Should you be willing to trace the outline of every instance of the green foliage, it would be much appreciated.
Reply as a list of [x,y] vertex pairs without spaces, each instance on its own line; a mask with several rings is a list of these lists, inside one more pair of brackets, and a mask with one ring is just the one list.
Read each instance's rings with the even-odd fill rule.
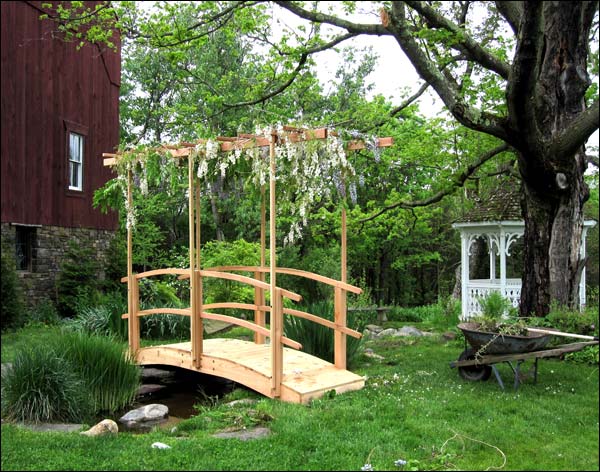
[[555,303],[552,303],[550,312],[546,315],[546,319],[550,326],[561,331],[574,334],[593,335],[598,336],[599,330],[599,315],[597,307],[589,307],[582,311],[574,310],[564,307],[562,307]]
[[491,321],[498,322],[513,312],[513,308],[510,300],[506,298],[498,291],[492,291],[483,297],[477,297],[481,308],[481,316]]
[[114,342],[109,338],[59,330],[53,330],[46,333],[44,341],[32,346],[25,342],[18,344],[14,349],[13,367],[6,370],[2,376],[2,405],[3,415],[21,421],[79,422],[89,420],[99,412],[115,412],[132,403],[136,395],[140,376],[139,369],[127,357],[122,344]]
[[32,422],[80,422],[91,412],[84,383],[71,364],[60,353],[46,345],[37,345],[33,346],[23,346],[16,353],[12,367],[2,372],[2,416],[15,421]]
[[127,302],[126,298],[122,292],[118,290],[114,290],[104,294],[99,294],[96,300],[92,300],[86,299],[78,303],[76,316],[71,319],[65,320],[67,327],[76,331],[93,335],[101,335],[113,337],[120,340],[127,340],[127,321],[122,319],[121,315],[128,312]]
[[75,241],[70,241],[59,271],[56,283],[57,289],[57,307],[62,317],[73,317],[76,313],[78,303],[83,299],[92,298],[95,296],[99,287],[98,276],[99,266],[97,262],[92,248],[82,246]]
[[147,339],[162,340],[166,339],[185,340],[190,340],[190,317],[173,314],[154,314],[142,318],[140,328],[143,338]]
[[387,314],[388,321],[407,322],[422,322],[426,327],[431,328],[437,331],[442,331],[456,329],[456,325],[460,322],[459,319],[461,312],[460,302],[450,296],[439,298],[437,303],[428,305],[413,307],[393,307]]
[[2,331],[22,325],[24,320],[24,306],[21,289],[18,282],[15,262],[11,252],[2,244],[1,259],[1,278],[0,282],[1,310],[0,326]]
[[[260,244],[248,242],[243,239],[240,239],[232,242],[220,241],[210,241],[205,244],[202,249],[202,268],[208,268],[222,266],[242,265],[245,266],[260,266]],[[232,301],[243,303],[253,303],[254,299],[254,288],[250,286],[233,281],[216,279],[207,277],[203,280],[205,297],[205,303]],[[244,274],[252,277],[254,274]]]
[[140,382],[140,372],[138,367],[132,362],[123,344],[114,342],[111,338],[100,336],[88,335],[84,333],[70,332],[52,340],[51,349],[72,365],[74,370],[84,384],[94,412],[115,412],[131,404],[135,398]]
[[[334,362],[334,330],[304,318],[287,315],[284,319],[284,332],[287,337],[301,343],[303,351],[330,362]],[[319,301],[311,303],[304,307],[298,309],[315,315],[327,320],[334,321],[334,308],[333,303],[326,301]],[[362,340],[347,335],[347,365],[350,367],[355,363],[361,350]],[[356,317],[355,312],[348,312],[347,319],[347,326],[360,332],[365,327],[358,324]]]
[[61,318],[55,305],[51,300],[47,299],[38,303],[29,313],[29,317],[28,322],[39,323],[47,325],[54,325],[58,324]]

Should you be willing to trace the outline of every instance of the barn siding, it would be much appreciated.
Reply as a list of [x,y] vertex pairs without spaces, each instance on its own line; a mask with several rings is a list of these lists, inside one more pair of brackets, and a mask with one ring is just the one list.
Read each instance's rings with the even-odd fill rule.
[[[117,225],[116,213],[103,214],[92,206],[93,192],[115,175],[102,163],[102,152],[111,152],[119,143],[118,101],[120,80],[120,53],[102,51],[96,46],[87,45],[77,51],[75,43],[66,43],[52,36],[52,22],[39,20],[41,2],[1,2],[1,52],[2,70],[1,91],[2,95],[1,116],[2,125],[1,162],[2,179],[1,200],[1,221],[11,223],[104,229],[115,230]],[[84,192],[78,193],[68,190],[67,134],[65,125],[68,121],[87,128],[84,162]]]

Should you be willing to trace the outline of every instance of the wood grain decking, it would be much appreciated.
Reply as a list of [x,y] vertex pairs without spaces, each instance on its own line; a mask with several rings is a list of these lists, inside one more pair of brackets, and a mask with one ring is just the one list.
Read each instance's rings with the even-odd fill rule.
[[[208,339],[203,341],[203,351],[199,368],[194,367],[191,350],[191,343],[187,342],[143,348],[138,351],[136,357],[137,363],[142,365],[157,364],[176,366],[229,379],[246,386],[266,396],[274,398],[271,388],[271,350],[269,344],[256,344],[252,342],[233,339]],[[343,369],[336,368],[333,364],[303,352],[288,348],[283,348],[283,373],[280,400],[296,403],[306,403],[312,399],[318,398],[330,390],[340,393],[363,388],[365,381],[363,377]]]

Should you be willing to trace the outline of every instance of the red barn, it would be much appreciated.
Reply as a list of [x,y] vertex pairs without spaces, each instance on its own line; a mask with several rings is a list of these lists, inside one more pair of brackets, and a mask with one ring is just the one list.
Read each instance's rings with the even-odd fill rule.
[[56,26],[51,20],[41,20],[43,2],[0,2],[1,14],[1,229],[3,250],[15,251],[17,269],[24,286],[29,304],[33,304],[55,294],[55,279],[70,240],[93,247],[100,262],[106,257],[106,252],[117,227],[116,213],[104,214],[92,207],[93,193],[115,175],[102,164],[102,153],[116,148],[119,139],[120,48],[115,51],[88,44],[78,50],[76,42],[64,42],[56,31]]

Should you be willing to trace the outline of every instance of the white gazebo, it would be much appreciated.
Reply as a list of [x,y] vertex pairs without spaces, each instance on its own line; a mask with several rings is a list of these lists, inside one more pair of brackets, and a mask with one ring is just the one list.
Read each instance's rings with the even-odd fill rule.
[[[459,222],[451,225],[461,233],[461,272],[462,320],[468,319],[481,314],[480,298],[484,298],[493,291],[498,291],[511,302],[514,307],[518,307],[521,293],[521,278],[507,272],[507,262],[511,256],[511,251],[516,243],[521,240],[524,233],[524,221],[520,219],[520,212],[518,200],[513,189],[509,190],[505,188],[493,193],[488,201],[471,212],[465,222]],[[478,240],[486,243],[489,256],[489,277],[471,279],[470,266],[473,246]],[[581,258],[585,258],[585,247],[587,230],[595,225],[595,221],[585,221],[582,235]],[[581,307],[586,303],[585,286],[585,267],[581,275],[579,294]]]

